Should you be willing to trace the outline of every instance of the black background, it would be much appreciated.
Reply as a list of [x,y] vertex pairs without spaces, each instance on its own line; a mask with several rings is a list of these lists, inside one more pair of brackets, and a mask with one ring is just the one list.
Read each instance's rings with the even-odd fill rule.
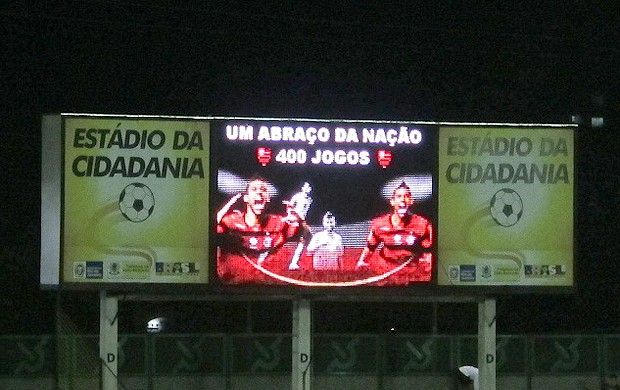
[[[524,122],[567,122],[571,115],[579,115],[584,124],[577,135],[577,288],[574,294],[557,296],[527,294],[498,298],[499,332],[569,332],[616,331],[620,320],[616,313],[620,296],[617,257],[620,252],[618,186],[620,35],[615,2],[597,8],[589,2],[570,1],[557,5],[487,4],[423,5],[412,2],[399,6],[353,1],[331,2],[261,2],[257,4],[204,2],[120,1],[77,0],[33,2],[10,0],[1,4],[3,60],[1,110],[2,161],[0,279],[4,294],[0,306],[0,333],[41,333],[53,331],[57,293],[39,290],[40,194],[40,120],[43,113],[72,112],[132,114],[217,115],[406,120]],[[122,303],[121,330],[144,329],[145,318],[161,314],[177,318],[178,331],[288,328],[289,303],[206,302]],[[433,308],[429,304],[317,302],[317,330],[342,331],[374,331],[396,322],[405,330],[429,330]],[[98,310],[96,293],[63,292],[62,305],[82,330],[96,332]],[[475,331],[476,309],[470,305],[442,304],[438,307],[439,331]],[[605,117],[605,127],[590,128],[591,116]]]

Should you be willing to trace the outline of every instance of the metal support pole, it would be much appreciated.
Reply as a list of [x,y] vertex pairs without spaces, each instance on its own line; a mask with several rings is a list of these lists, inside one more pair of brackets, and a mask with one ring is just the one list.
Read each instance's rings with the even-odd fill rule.
[[485,299],[478,304],[478,357],[479,379],[479,390],[496,390],[496,303],[495,299]]
[[311,390],[311,369],[312,357],[311,353],[312,347],[312,325],[311,306],[310,301],[303,299],[294,301],[293,306],[292,363],[292,390]]
[[117,390],[118,363],[117,355],[118,349],[118,298],[114,296],[108,296],[105,290],[100,290],[100,354],[102,390]]

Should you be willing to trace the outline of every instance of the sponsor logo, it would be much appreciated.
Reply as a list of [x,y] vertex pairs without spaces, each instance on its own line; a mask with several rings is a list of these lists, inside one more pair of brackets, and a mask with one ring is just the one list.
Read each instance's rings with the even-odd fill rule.
[[86,274],[86,262],[74,262],[73,265],[73,277],[76,278],[85,278]]
[[532,278],[537,278],[560,277],[565,276],[567,271],[566,269],[566,265],[524,265],[524,271],[525,277]]
[[85,269],[86,275],[84,276],[88,279],[102,279],[103,277],[103,262],[99,261],[95,261],[97,262],[86,262],[86,271]]
[[461,265],[460,267],[459,280],[462,282],[475,282],[476,280],[476,266],[474,265]]
[[493,268],[492,266],[487,264],[487,265],[482,266],[481,275],[482,278],[487,279],[491,278],[493,275]]
[[121,268],[119,264],[120,263],[115,262],[111,262],[108,267],[108,271],[110,275],[117,275],[121,272]]
[[460,270],[458,265],[450,265],[448,269],[448,276],[449,280],[454,281],[458,281],[459,279]]
[[199,268],[198,264],[191,262],[156,262],[155,266],[155,270],[157,275],[178,275],[195,274],[199,273]]

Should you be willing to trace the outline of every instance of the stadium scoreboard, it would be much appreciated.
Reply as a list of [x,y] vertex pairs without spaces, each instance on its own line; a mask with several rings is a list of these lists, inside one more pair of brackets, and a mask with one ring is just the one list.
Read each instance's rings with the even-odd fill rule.
[[191,286],[232,292],[249,288],[260,291],[401,291],[421,292],[556,290],[574,285],[574,126],[558,124],[498,124],[219,117],[173,117],[114,115],[64,114],[43,116],[41,285],[81,288],[104,287],[138,290],[151,286]]

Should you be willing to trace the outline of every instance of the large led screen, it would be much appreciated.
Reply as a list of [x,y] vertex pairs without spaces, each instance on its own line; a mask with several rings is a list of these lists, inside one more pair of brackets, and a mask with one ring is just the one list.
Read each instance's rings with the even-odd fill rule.
[[211,122],[212,150],[215,178],[211,209],[215,238],[216,279],[223,285],[254,285],[341,286],[402,286],[432,282],[436,247],[436,208],[437,132],[431,127],[398,122],[291,121],[238,119]]

